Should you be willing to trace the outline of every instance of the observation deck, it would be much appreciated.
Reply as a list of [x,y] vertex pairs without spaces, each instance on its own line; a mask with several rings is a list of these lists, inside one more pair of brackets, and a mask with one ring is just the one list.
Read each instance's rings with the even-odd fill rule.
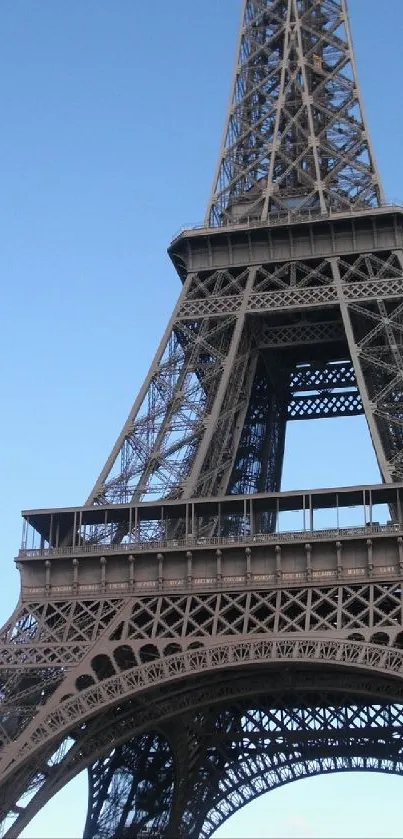
[[[147,595],[157,592],[187,592],[191,590],[244,589],[304,585],[369,578],[396,578],[403,573],[403,483],[237,496],[186,501],[165,500],[142,503],[24,511],[23,539],[17,562],[21,575],[23,599],[44,596],[54,599],[80,597]],[[275,521],[275,530],[263,528],[269,522]]]
[[403,205],[396,203],[386,203],[380,206],[355,208],[350,211],[322,213],[316,210],[273,214],[265,221],[254,217],[234,220],[221,226],[212,227],[205,224],[183,225],[174,236],[167,252],[183,282],[189,272],[215,269],[248,266],[293,259],[326,258],[334,257],[347,253],[364,253],[368,251],[382,249],[389,250],[403,247]]

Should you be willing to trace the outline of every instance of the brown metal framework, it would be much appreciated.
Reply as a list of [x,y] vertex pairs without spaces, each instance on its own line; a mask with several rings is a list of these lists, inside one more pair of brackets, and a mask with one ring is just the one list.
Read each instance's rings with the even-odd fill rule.
[[[148,374],[119,437],[84,507],[26,511],[18,561],[22,597],[0,635],[0,815],[7,838],[15,837],[56,792],[83,769],[89,769],[89,805],[84,836],[93,837],[209,837],[226,818],[256,796],[300,777],[350,769],[402,773],[403,669],[403,210],[385,204],[365,122],[357,79],[345,0],[244,0],[232,94],[216,176],[204,225],[177,234],[168,251],[184,286]],[[383,484],[285,493],[280,490],[287,421],[362,414],[366,417]]]
[[237,221],[270,220],[270,216],[289,211],[293,214],[307,209],[323,212],[375,206],[382,202],[382,191],[364,119],[345,0],[246,0],[243,5],[241,28],[232,90],[217,171],[206,217],[208,225],[219,226]]

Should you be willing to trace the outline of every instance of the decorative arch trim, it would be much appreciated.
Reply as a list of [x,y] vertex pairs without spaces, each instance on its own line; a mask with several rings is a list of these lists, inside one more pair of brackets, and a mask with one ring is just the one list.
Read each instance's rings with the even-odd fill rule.
[[281,638],[224,640],[208,647],[185,651],[118,673],[63,699],[58,706],[51,710],[43,709],[26,729],[24,741],[17,751],[14,743],[10,743],[4,750],[0,764],[0,776],[3,781],[35,752],[58,740],[76,725],[104,710],[149,689],[177,680],[198,676],[208,672],[259,665],[264,666],[288,662],[313,665],[329,664],[338,667],[367,670],[399,679],[403,677],[403,651],[394,648],[356,642],[346,639],[335,639],[291,637]]

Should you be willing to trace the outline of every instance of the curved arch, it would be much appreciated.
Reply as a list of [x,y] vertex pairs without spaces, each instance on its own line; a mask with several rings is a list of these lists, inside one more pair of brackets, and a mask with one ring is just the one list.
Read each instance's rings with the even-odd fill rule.
[[370,638],[370,643],[385,646],[389,645],[390,641],[389,634],[385,632],[379,631],[372,634]]
[[138,655],[140,660],[143,664],[147,664],[148,662],[157,661],[160,657],[160,653],[156,645],[151,643],[147,643],[142,645],[139,649]]
[[91,663],[91,667],[93,672],[96,676],[98,680],[102,681],[114,675],[115,675],[115,670],[111,661],[110,657],[104,653],[99,653],[92,658]]
[[365,642],[365,638],[364,634],[357,632],[353,632],[347,636],[348,640],[363,642]]
[[[140,697],[120,706],[118,716],[115,708],[110,708],[109,713],[101,719],[95,718],[83,730],[81,739],[77,741],[59,764],[53,767],[53,774],[49,774],[45,784],[30,801],[26,811],[18,816],[14,828],[5,836],[14,837],[24,828],[39,809],[70,780],[84,768],[93,763],[103,754],[108,755],[112,745],[117,748],[140,735],[142,731],[161,731],[170,742],[169,726],[179,719],[181,732],[190,708],[199,726],[200,715],[204,715],[207,707],[233,707],[233,703],[242,703],[244,708],[263,707],[268,695],[278,707],[285,707],[291,696],[295,704],[302,699],[301,707],[305,707],[310,696],[323,697],[331,694],[337,707],[348,697],[349,706],[363,704],[371,708],[372,720],[374,706],[387,707],[395,719],[403,713],[401,691],[395,692],[396,684],[382,677],[369,677],[363,672],[348,670],[340,680],[340,671],[333,669],[298,667],[297,661],[294,668],[266,668],[262,671],[261,667],[238,671],[235,677],[233,670],[222,674],[218,680],[214,672],[205,675],[203,680],[196,680],[188,685],[188,693],[184,692],[178,682],[166,686],[165,691],[154,700],[154,708]],[[393,739],[393,749],[397,750],[401,743]],[[263,693],[265,701],[258,699]]]
[[113,653],[113,657],[118,668],[121,671],[129,670],[136,666],[137,666],[138,662],[135,654],[131,646],[127,644],[121,644],[115,648]]
[[[374,671],[400,679],[403,675],[403,650],[367,643],[354,642],[348,639],[331,639],[293,636],[276,638],[247,638],[240,640],[223,639],[218,643],[195,650],[187,650],[172,656],[162,657],[143,665],[113,675],[61,702],[57,707],[47,712],[46,705],[25,730],[21,739],[25,740],[17,754],[6,747],[0,759],[0,771],[2,779],[6,778],[35,751],[56,742],[63,734],[67,734],[76,724],[90,718],[109,707],[155,686],[204,674],[211,671],[248,667],[254,665],[274,665],[285,662],[303,663],[318,665],[329,664],[333,666]],[[60,691],[61,695],[65,693],[64,682]],[[157,648],[150,644],[152,655]]]
[[331,639],[308,637],[255,637],[238,640],[220,639],[220,643],[158,659],[112,676],[78,693],[74,683],[78,675],[89,671],[83,666],[61,685],[59,691],[60,697],[74,690],[74,694],[58,705],[53,700],[51,711],[44,707],[27,727],[19,739],[19,749],[5,747],[3,754],[1,771],[4,781],[2,785],[3,805],[1,811],[4,815],[31,784],[39,762],[45,766],[62,741],[78,724],[85,721],[87,727],[91,719],[98,720],[107,712],[136,698],[141,703],[145,728],[153,722],[155,711],[151,700],[163,690],[171,691],[176,689],[178,698],[189,689],[189,684],[203,684],[207,676],[227,672],[233,681],[235,671],[241,673],[257,667],[270,669],[279,665],[310,666],[320,670],[324,666],[354,672],[368,673],[370,680],[374,673],[390,677],[386,695],[399,701],[403,695],[403,651],[393,648],[355,642],[344,639]]
[[[238,811],[257,798],[277,788],[304,778],[333,773],[366,771],[402,775],[403,765],[401,758],[397,756],[398,746],[391,757],[387,752],[388,744],[384,744],[384,756],[377,756],[370,743],[361,745],[361,749],[347,748],[342,753],[338,750],[307,750],[305,757],[280,754],[277,761],[260,751],[254,758],[240,762],[235,758],[226,773],[222,773],[219,793],[212,802],[210,796],[209,778],[203,778],[200,787],[200,794],[189,800],[184,813],[187,839],[210,839],[213,832]],[[89,837],[102,835],[102,825],[106,820],[109,824],[117,822],[126,799],[135,792],[133,788],[133,776],[125,777],[126,787],[121,787],[118,807],[108,792],[119,785],[120,775],[119,770],[107,787],[102,785],[104,775],[101,768],[100,777],[101,783],[98,787],[99,798],[103,805],[103,819],[99,821],[87,819],[85,835]],[[125,832],[113,834],[114,836],[135,835],[141,824],[129,820],[121,826]],[[163,811],[157,815],[158,820],[149,820],[150,835],[158,835],[158,828],[167,813]],[[154,780],[154,785],[159,787],[158,776]]]
[[[299,779],[332,772],[369,771],[403,775],[402,737],[403,733],[403,704],[396,708],[380,706],[361,704],[355,700],[346,708],[322,708],[324,720],[315,726],[313,714],[307,725],[307,708],[294,707],[293,714],[294,725],[299,716],[300,726],[290,731],[284,730],[282,736],[278,737],[278,730],[271,741],[262,729],[260,742],[253,738],[247,747],[247,733],[243,734],[243,747],[246,753],[228,761],[218,783],[218,790],[210,809],[195,825],[194,835],[207,839],[221,824],[254,799],[274,789]],[[343,724],[343,710],[348,711]]]
[[[75,685],[78,691],[84,690],[94,684],[95,684],[95,678],[88,674],[83,674],[76,679]],[[70,697],[65,696],[62,701],[64,701]]]
[[[268,792],[285,785],[307,777],[314,777],[320,775],[362,771],[375,773],[392,774],[403,774],[403,763],[397,770],[395,762],[385,760],[381,769],[375,765],[376,761],[370,757],[349,757],[345,755],[332,758],[327,755],[325,759],[311,757],[309,768],[306,762],[288,762],[278,768],[278,775],[269,768],[262,773],[262,766],[256,766],[253,771],[248,773],[248,785],[236,786],[217,802],[214,809],[209,812],[199,833],[200,839],[210,839],[214,831],[237,812],[250,803]],[[248,797],[242,800],[246,791]],[[278,779],[273,783],[273,776]]]

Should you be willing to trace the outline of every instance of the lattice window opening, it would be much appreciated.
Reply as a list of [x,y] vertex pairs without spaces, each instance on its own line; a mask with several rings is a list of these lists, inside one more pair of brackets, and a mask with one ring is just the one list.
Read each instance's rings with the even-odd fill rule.
[[66,625],[63,629],[61,640],[79,642],[93,640],[99,631],[105,628],[113,621],[122,605],[122,601],[95,600],[83,600],[73,601],[70,608],[69,619]]
[[343,361],[334,361],[324,362],[320,364],[313,362],[300,362],[291,373],[291,389],[297,393],[306,390],[313,390],[323,388],[345,388],[356,384],[355,372],[351,360],[348,359]]
[[380,361],[387,348],[392,349],[397,347],[401,353],[402,343],[403,319],[403,308],[402,299],[403,293],[403,281],[400,300],[379,299],[371,303],[350,303],[350,309],[357,332],[358,346],[361,353],[373,351],[380,354]]
[[40,622],[36,614],[24,609],[23,615],[19,617],[16,624],[9,627],[6,631],[2,633],[1,641],[22,641],[20,642],[30,641],[36,638],[40,629]]
[[91,675],[87,674],[82,674],[76,679],[75,684],[76,689],[80,692],[85,690],[95,684],[95,679]]
[[288,420],[299,420],[325,418],[325,417],[356,416],[364,413],[361,397],[356,391],[352,392],[347,391],[335,394],[326,394],[322,393],[310,395],[304,394],[297,398],[292,398],[289,403],[288,408]]
[[371,395],[375,398],[385,390],[385,396],[389,395],[390,385],[395,384],[396,398],[400,393],[400,388],[396,379],[399,368],[403,363],[403,349],[401,324],[393,325],[393,308],[392,303],[386,310],[386,317],[389,318],[387,331],[384,327],[385,324],[375,305],[363,307],[351,307],[351,319],[358,346],[360,362],[368,375],[368,387],[372,388]]
[[27,707],[20,707],[17,705],[12,711],[4,710],[0,707],[0,729],[1,733],[0,742],[1,749],[10,743],[16,741],[21,735],[34,718],[37,708],[32,703]]
[[[369,606],[370,587],[366,586],[320,589],[313,589],[308,603],[308,589],[296,590],[291,593],[283,590],[280,603],[276,591],[256,596],[246,603],[246,594],[223,598],[218,595],[205,595],[188,599],[172,597],[163,601],[159,619],[155,619],[150,607],[138,607],[123,634],[124,639],[150,639],[154,636],[174,640],[177,644],[184,634],[189,638],[195,635],[210,636],[213,631],[226,634],[241,634],[245,631],[251,634],[275,631],[315,630],[319,628],[349,630],[356,628],[366,630],[377,626],[389,632],[392,645],[400,619],[401,601],[401,591],[399,585],[389,586],[372,588],[373,607]],[[343,612],[340,616],[340,598],[342,598]]]
[[13,643],[23,646],[32,642],[50,642],[64,639],[66,630],[76,609],[80,608],[69,602],[62,602],[57,604],[50,602],[46,603],[34,603],[18,608],[15,617],[15,623],[11,623],[3,630],[2,639],[4,643]]
[[402,278],[402,267],[399,259],[396,253],[388,251],[378,251],[359,255],[358,257],[354,255],[345,255],[337,261],[341,278],[343,282],[351,282],[371,280],[375,279]]
[[70,624],[74,623],[75,628],[84,631],[88,630],[94,622],[94,618],[89,616],[88,611],[81,612],[80,606],[66,602],[57,604],[49,603],[43,608],[42,619],[42,640],[64,640]]
[[69,611],[68,618],[68,623],[64,626],[60,623],[60,630],[63,634],[61,639],[65,640],[71,640],[75,638],[82,640],[86,640],[91,636],[100,611],[100,604],[96,604],[93,600],[86,601],[76,602]]
[[[381,627],[390,625],[391,624],[396,626],[400,623],[402,608],[402,599],[400,587],[396,587],[395,592],[378,593],[378,598],[374,600],[373,613],[373,625]],[[389,636],[384,633],[378,633],[376,637],[378,639],[373,638],[373,642],[379,644],[385,644],[389,643]],[[380,640],[382,637],[384,640]]]
[[370,596],[370,588],[364,587],[360,590],[350,593],[347,586],[343,591],[341,622],[342,629],[349,626],[362,627],[385,627],[389,626],[396,627],[401,618],[402,598],[400,585],[382,587],[376,587],[373,591],[373,606],[370,606],[370,601],[365,599]]
[[25,661],[25,669],[21,661],[21,670],[3,668],[1,672],[0,691],[0,714],[6,714],[8,718],[7,728],[11,730],[14,713],[20,712],[25,713],[24,709],[31,710],[46,702],[62,682],[67,668],[50,666],[46,668],[29,667],[29,663]]
[[[221,269],[213,272],[207,271],[197,273],[192,280],[186,295],[186,301],[191,300],[202,300],[213,297],[219,297],[238,296],[243,294],[249,275],[249,269],[242,269],[232,268],[230,269]],[[197,258],[197,249],[194,254]],[[204,255],[204,249],[200,253]]]
[[254,290],[259,291],[273,291],[296,287],[307,287],[312,288],[333,283],[333,275],[331,265],[328,260],[313,259],[305,262],[298,261],[274,264],[263,265],[257,272],[254,284]]
[[295,632],[304,631],[306,625],[307,605],[308,591],[304,590],[291,595],[285,592],[281,592],[281,602],[278,619],[278,632]]

